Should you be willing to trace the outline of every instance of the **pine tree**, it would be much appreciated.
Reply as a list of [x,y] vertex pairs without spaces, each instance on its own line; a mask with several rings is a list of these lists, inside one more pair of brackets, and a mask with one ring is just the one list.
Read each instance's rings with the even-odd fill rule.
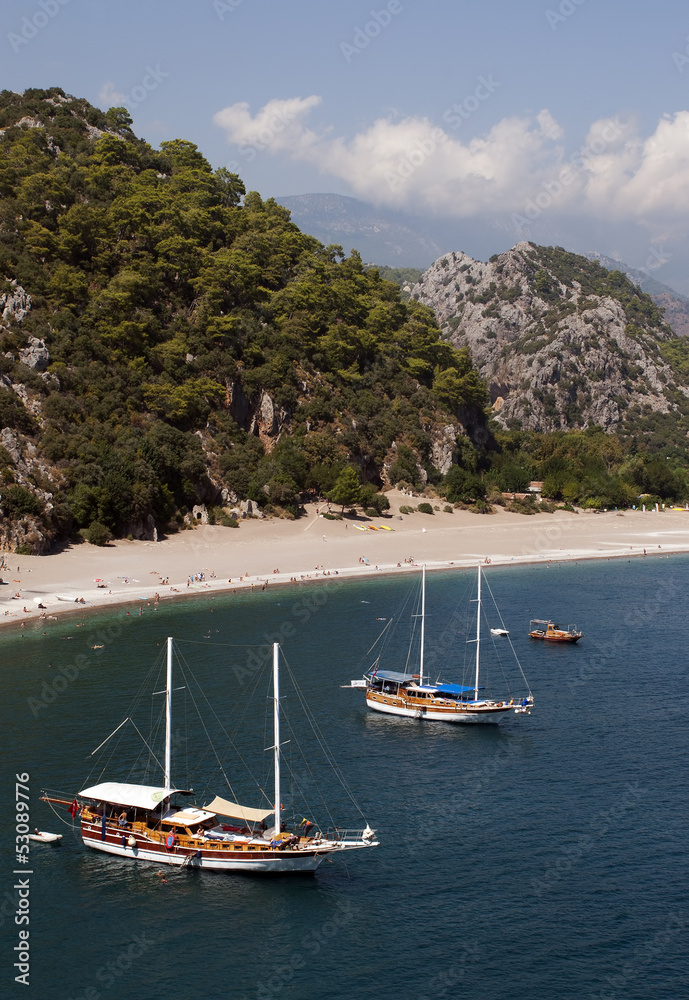
[[339,475],[333,489],[326,493],[326,498],[334,503],[342,504],[342,513],[346,507],[352,507],[358,504],[360,497],[360,489],[359,476],[356,470],[352,466],[347,466]]

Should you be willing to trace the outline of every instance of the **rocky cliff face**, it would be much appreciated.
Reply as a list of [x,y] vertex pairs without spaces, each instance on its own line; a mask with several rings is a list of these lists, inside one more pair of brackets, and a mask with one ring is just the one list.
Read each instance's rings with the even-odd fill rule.
[[437,260],[413,289],[413,296],[434,309],[445,336],[457,347],[469,346],[476,366],[488,383],[494,416],[503,426],[548,432],[597,425],[612,431],[632,406],[641,412],[668,412],[674,408],[673,394],[689,395],[689,390],[677,383],[672,370],[661,358],[660,344],[675,337],[652,302],[621,273],[608,271],[586,258],[524,242],[483,264],[462,253],[449,253]]

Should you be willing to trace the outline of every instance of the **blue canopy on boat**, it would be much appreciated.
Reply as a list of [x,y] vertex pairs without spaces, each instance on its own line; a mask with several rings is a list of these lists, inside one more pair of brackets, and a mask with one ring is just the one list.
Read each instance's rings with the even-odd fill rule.
[[[468,686],[452,684],[441,684],[436,686],[435,690],[440,693],[445,694],[451,694],[456,695],[474,691],[475,690],[474,686]],[[479,688],[481,691],[483,688]]]
[[379,670],[371,675],[372,680],[374,678],[378,680],[389,681],[400,683],[411,682],[413,679],[413,675],[390,671]]

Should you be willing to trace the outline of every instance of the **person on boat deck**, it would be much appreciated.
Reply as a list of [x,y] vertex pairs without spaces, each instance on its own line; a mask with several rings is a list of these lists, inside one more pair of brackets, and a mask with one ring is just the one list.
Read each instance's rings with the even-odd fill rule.
[[122,827],[127,826],[127,813],[125,809],[118,817],[118,825]]

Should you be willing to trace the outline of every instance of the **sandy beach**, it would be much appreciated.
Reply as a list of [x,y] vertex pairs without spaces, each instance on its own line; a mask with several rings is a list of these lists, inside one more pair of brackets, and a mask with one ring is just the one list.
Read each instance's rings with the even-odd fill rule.
[[361,578],[379,573],[408,572],[424,562],[428,569],[473,566],[479,562],[501,564],[656,555],[689,551],[689,510],[604,512],[582,511],[525,516],[498,509],[490,516],[457,511],[399,515],[399,506],[411,500],[395,491],[389,493],[391,516],[369,519],[328,520],[312,505],[306,505],[306,515],[295,521],[272,519],[243,521],[238,529],[200,525],[158,542],[119,541],[101,549],[84,542],[52,555],[21,556],[5,553],[0,571],[0,625],[12,626],[44,616],[48,620],[62,613],[101,608],[110,604],[168,600],[179,597],[327,579],[332,576]]

